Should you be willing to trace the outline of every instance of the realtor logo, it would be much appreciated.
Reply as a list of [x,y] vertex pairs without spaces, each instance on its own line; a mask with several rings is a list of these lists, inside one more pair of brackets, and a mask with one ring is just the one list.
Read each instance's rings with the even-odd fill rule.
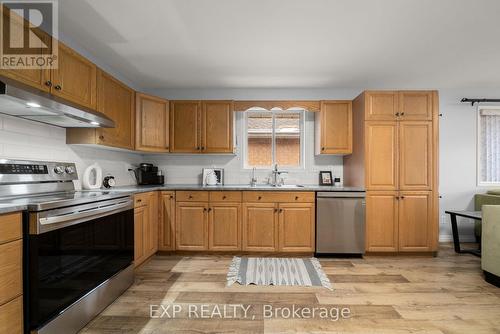
[[57,4],[56,0],[42,1],[24,1],[0,1],[2,11],[0,29],[1,29],[0,68],[5,69],[42,69],[57,68],[57,55],[58,21]]

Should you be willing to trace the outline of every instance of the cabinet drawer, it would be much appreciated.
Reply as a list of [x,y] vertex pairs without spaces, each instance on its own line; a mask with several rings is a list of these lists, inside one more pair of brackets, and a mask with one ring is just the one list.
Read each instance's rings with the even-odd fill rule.
[[19,334],[23,333],[23,311],[22,296],[20,296],[15,299],[5,304],[0,306],[0,333]]
[[18,240],[0,245],[0,305],[22,294],[22,240]]
[[151,193],[141,193],[139,194],[135,194],[134,197],[134,207],[138,207],[145,206],[147,205],[150,194]]
[[242,198],[242,193],[238,191],[211,191],[209,196],[211,202],[241,202]]
[[21,212],[14,212],[16,213],[11,213],[0,215],[0,244],[10,241],[22,238],[22,233]]
[[243,193],[243,198],[244,202],[285,202],[289,203],[300,202],[309,202],[313,203],[315,199],[315,195],[314,192],[286,192],[278,191],[280,192],[265,191],[261,192],[257,191],[249,191]]
[[179,202],[187,201],[188,202],[208,202],[209,196],[208,191],[177,191],[176,194],[176,200]]

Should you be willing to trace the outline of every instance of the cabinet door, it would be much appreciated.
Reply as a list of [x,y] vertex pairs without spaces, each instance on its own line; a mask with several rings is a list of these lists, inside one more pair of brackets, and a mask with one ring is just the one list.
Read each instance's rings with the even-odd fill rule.
[[201,151],[200,134],[201,102],[197,101],[170,101],[170,152],[177,153],[200,153]]
[[202,136],[201,151],[208,153],[233,153],[233,105],[232,101],[202,101]]
[[200,202],[178,202],[176,208],[176,250],[208,250],[208,245],[207,217],[208,209],[208,204]]
[[161,206],[160,210],[159,231],[159,250],[175,250],[175,192],[161,192],[161,199],[160,204]]
[[318,122],[320,135],[320,145],[316,147],[316,154],[348,154],[352,153],[352,106],[350,101],[322,101],[319,116],[316,120]]
[[[0,75],[7,77],[41,90],[48,92],[50,89],[50,69],[4,69],[0,69]],[[11,40],[23,41],[23,29],[24,19],[16,14],[12,13],[6,7],[2,6],[1,7],[4,22],[10,22],[2,27],[5,29],[2,36],[11,36]],[[41,48],[45,45],[50,47],[51,39],[49,35],[38,29],[33,29],[29,32],[33,33],[37,36],[38,40],[30,39],[30,46]]]
[[432,120],[432,116],[433,100],[432,102],[433,94],[431,91],[400,91],[399,94],[399,111],[401,120]]
[[242,235],[243,243],[242,247],[244,251],[268,251],[272,252],[277,251],[278,247],[278,211],[277,204],[273,203],[245,203],[243,206],[243,231]]
[[431,251],[433,234],[432,223],[432,203],[431,192],[400,192],[399,209],[399,251]]
[[365,122],[365,144],[366,188],[369,190],[398,190],[398,156],[397,152],[398,140],[398,122]]
[[210,205],[209,212],[209,250],[215,250],[228,251],[241,250],[241,205],[236,203],[232,204],[228,203],[215,203]]
[[135,267],[136,267],[143,263],[146,258],[147,258],[146,253],[145,237],[147,236],[146,226],[148,218],[148,210],[147,206],[143,206],[134,209],[134,263]]
[[374,191],[366,193],[366,250],[370,252],[396,252],[398,249],[398,207],[397,192],[391,191]]
[[315,248],[314,245],[314,239],[315,235],[314,230],[314,209],[315,205],[312,203],[279,203],[279,251],[284,252],[313,252]]
[[394,91],[373,91],[365,93],[365,120],[396,120],[398,117],[398,93]]
[[432,122],[409,121],[399,123],[399,150],[400,154],[399,165],[399,190],[431,190],[432,186],[433,143],[432,142]]
[[169,108],[168,101],[157,97],[151,96],[144,94],[136,93],[136,150],[155,152],[168,152],[169,148]]
[[70,48],[59,42],[58,66],[57,69],[52,69],[51,74],[52,84],[51,89],[51,93],[72,102],[92,109],[96,109],[96,96],[97,92],[96,87],[96,65],[91,62],[87,59],[80,55]]
[[147,244],[146,242],[147,247],[146,249],[147,257],[154,255],[158,250],[158,222],[159,214],[158,192],[153,192],[149,193],[148,202],[147,206],[149,211],[147,226],[148,235],[146,236]]
[[103,113],[115,122],[115,128],[97,128],[97,143],[104,145],[128,149],[134,149],[134,91],[110,75],[100,70],[99,69],[97,77],[98,93],[97,110]]

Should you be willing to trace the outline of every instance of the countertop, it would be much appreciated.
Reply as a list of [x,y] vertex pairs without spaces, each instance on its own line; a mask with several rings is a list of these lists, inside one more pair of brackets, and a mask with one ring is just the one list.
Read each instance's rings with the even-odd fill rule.
[[354,187],[338,187],[330,186],[306,185],[299,187],[294,187],[286,186],[277,187],[266,185],[258,185],[254,187],[247,185],[234,185],[212,186],[207,186],[188,184],[169,184],[171,185],[153,186],[121,186],[112,188],[106,190],[109,191],[124,192],[137,193],[161,190],[167,191],[182,190],[189,190],[193,191],[197,190],[202,191],[247,191],[285,191],[294,192],[298,191],[319,192],[362,192],[366,189]]
[[27,207],[26,205],[22,205],[11,203],[0,203],[0,214],[3,214],[12,212],[23,211],[27,209]]

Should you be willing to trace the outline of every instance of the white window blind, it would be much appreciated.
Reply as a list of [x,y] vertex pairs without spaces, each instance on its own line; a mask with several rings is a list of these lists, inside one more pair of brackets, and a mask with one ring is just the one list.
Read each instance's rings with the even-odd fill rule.
[[478,143],[479,157],[479,179],[480,183],[500,183],[500,107],[496,109],[488,108],[479,108],[479,139]]

